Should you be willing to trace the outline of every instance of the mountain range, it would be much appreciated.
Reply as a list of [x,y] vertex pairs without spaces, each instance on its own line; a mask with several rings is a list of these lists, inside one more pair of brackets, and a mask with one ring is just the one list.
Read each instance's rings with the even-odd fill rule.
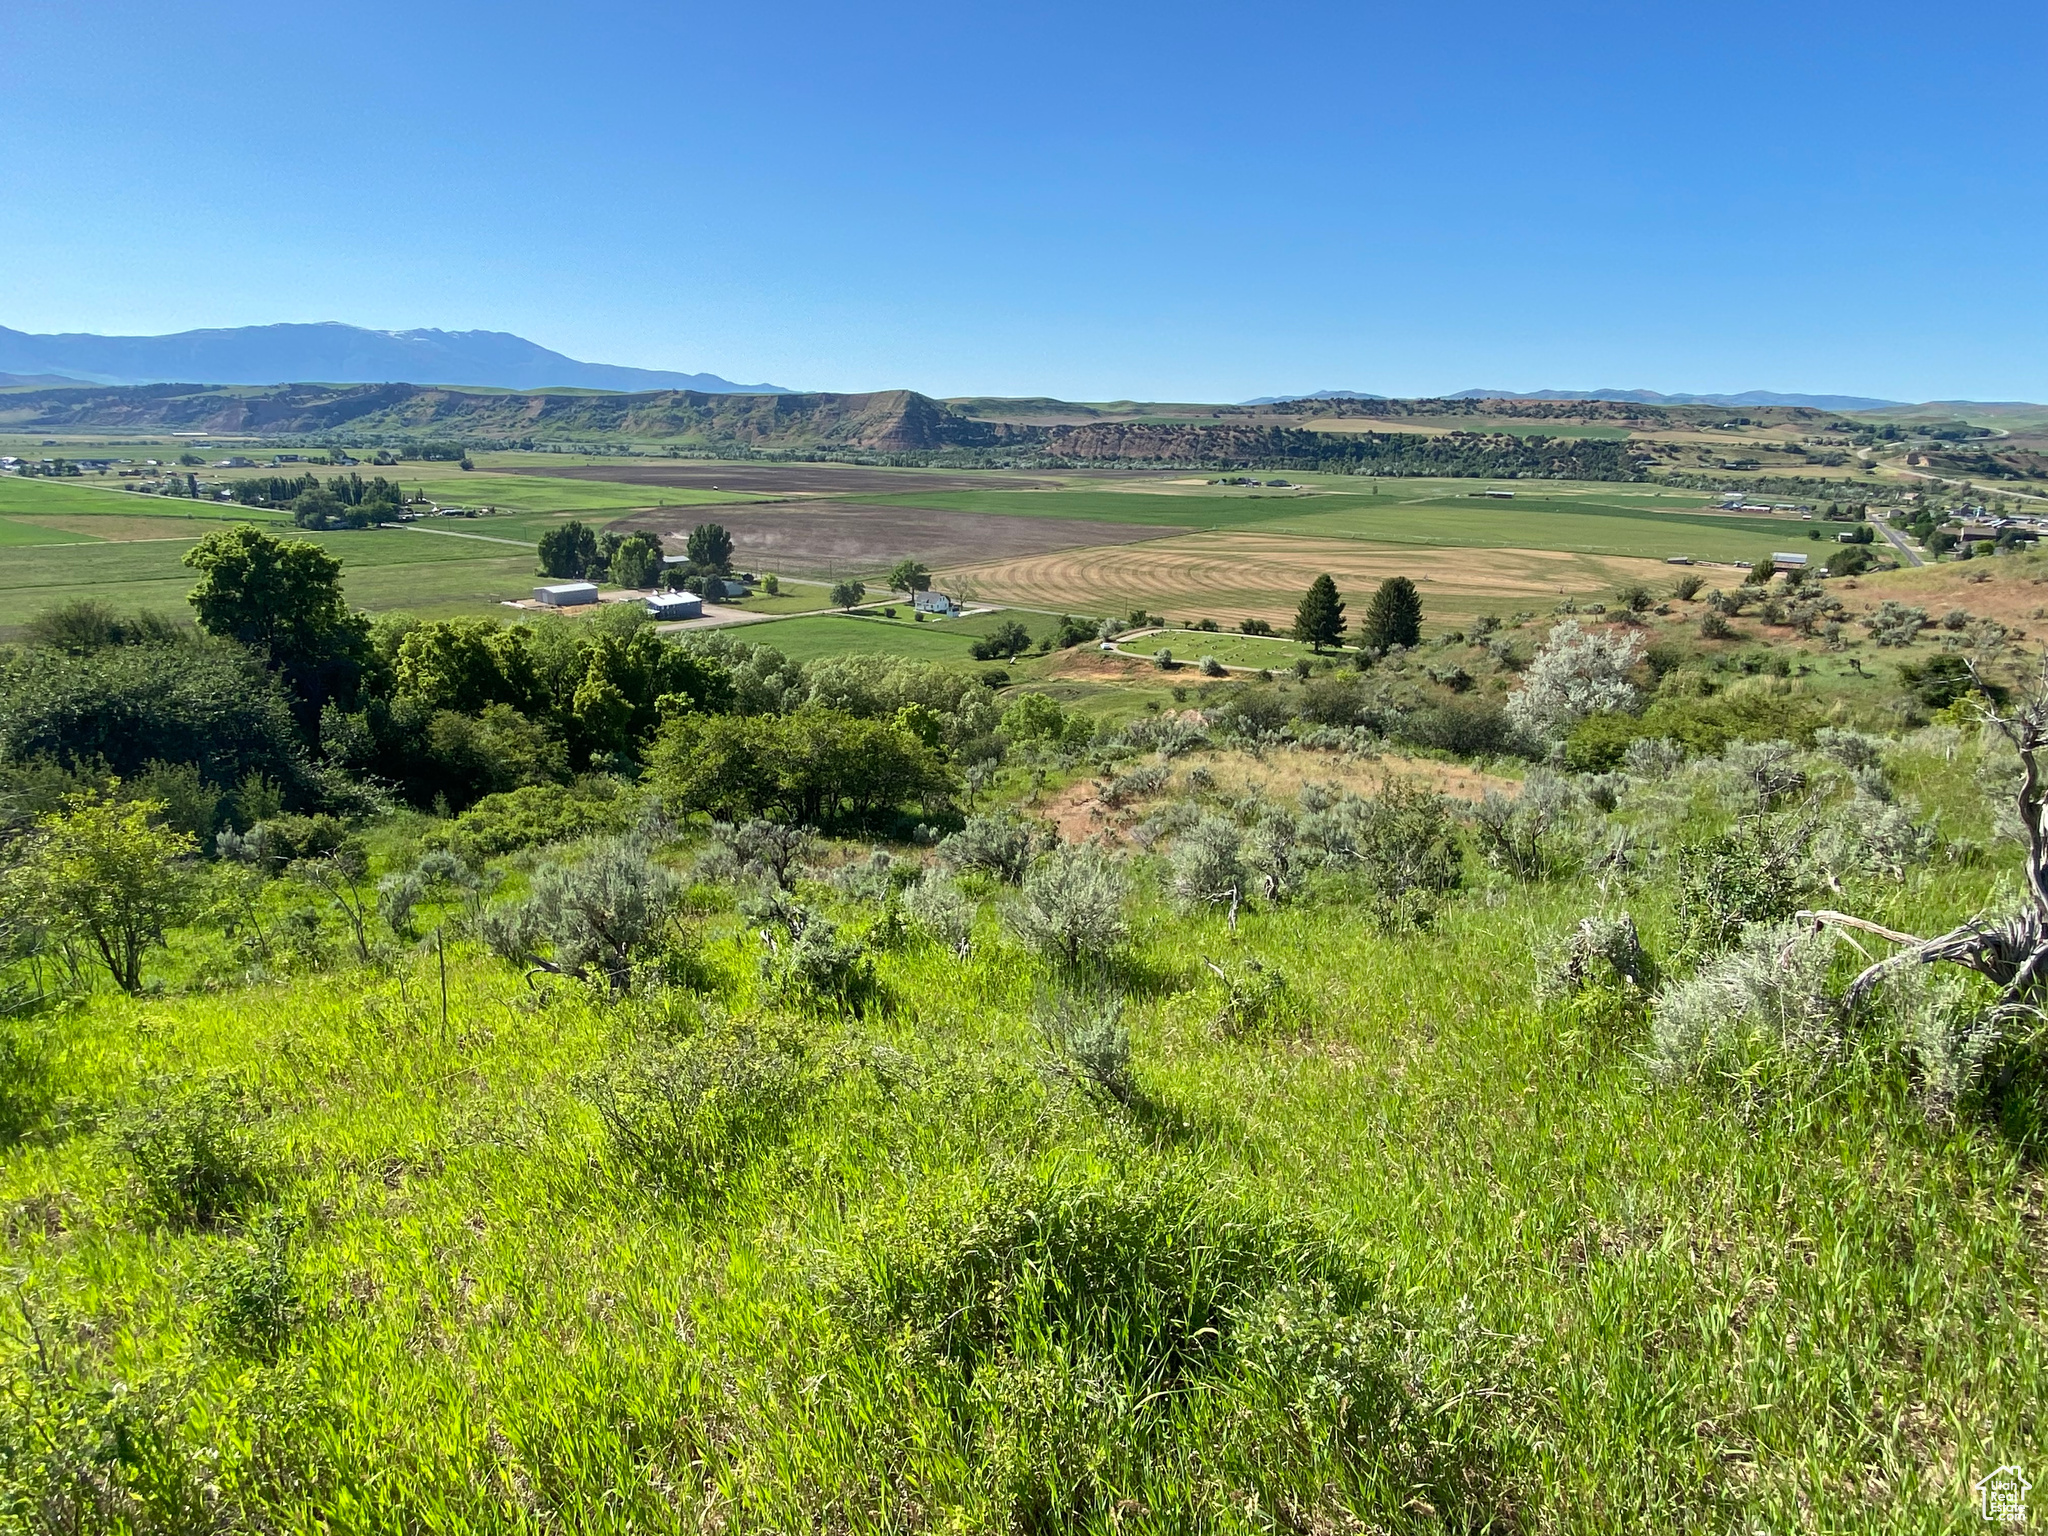
[[[1573,401],[1606,401],[1648,404],[1735,406],[1799,406],[1823,410],[1873,410],[1908,403],[1857,396],[1791,394],[1756,391],[1733,394],[1662,393],[1649,390],[1598,389],[1587,391],[1553,390],[1520,391],[1505,389],[1472,388],[1440,397],[1463,400],[1495,399]],[[1375,400],[1391,397],[1352,390],[1323,390],[1305,394],[1265,397],[1239,402],[1245,405],[1271,405],[1301,400],[1344,399]]]
[[777,394],[789,392],[772,384],[739,384],[710,373],[693,374],[581,362],[507,332],[426,330],[384,331],[324,322],[197,330],[161,336],[35,335],[0,327],[0,376],[18,376],[14,382],[41,384],[63,380],[97,384],[268,384],[312,381],[347,384],[401,382],[525,390],[577,388],[622,391],[677,389],[724,394]]

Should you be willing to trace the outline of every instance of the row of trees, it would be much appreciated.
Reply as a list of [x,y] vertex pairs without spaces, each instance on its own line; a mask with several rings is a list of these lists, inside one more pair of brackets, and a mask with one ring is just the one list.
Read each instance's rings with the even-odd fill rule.
[[[1360,648],[1384,652],[1397,646],[1411,647],[1419,643],[1422,609],[1420,594],[1411,579],[1398,575],[1380,583],[1357,636]],[[1296,640],[1309,645],[1317,652],[1342,645],[1347,626],[1344,603],[1332,577],[1325,573],[1315,579],[1298,607],[1293,633]]]
[[557,580],[591,580],[640,590],[661,584],[705,594],[711,583],[722,582],[730,575],[733,547],[731,536],[721,524],[709,523],[694,527],[686,540],[687,564],[665,569],[663,548],[657,535],[641,529],[624,535],[614,531],[599,533],[576,519],[543,533],[538,542],[539,573]]

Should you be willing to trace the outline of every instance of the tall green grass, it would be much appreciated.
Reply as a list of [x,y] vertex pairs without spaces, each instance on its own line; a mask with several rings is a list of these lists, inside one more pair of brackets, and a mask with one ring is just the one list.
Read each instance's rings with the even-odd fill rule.
[[[139,999],[100,994],[37,1021],[32,1088],[0,1165],[0,1222],[14,1285],[0,1421],[0,1529],[100,1531],[1233,1530],[1952,1530],[1970,1521],[1969,1481],[2003,1462],[2037,1460],[2048,1375],[2042,1316],[2042,1174],[1985,1126],[1930,1124],[1889,1057],[1856,1051],[1813,1096],[1738,1095],[1650,1076],[1637,1015],[1534,1001],[1533,951],[1609,899],[1584,880],[1526,887],[1479,875],[1425,933],[1386,937],[1343,901],[1187,917],[1141,890],[1117,980],[1138,1091],[1126,1108],[1048,1071],[1037,1011],[1064,983],[983,908],[965,959],[817,886],[804,896],[877,945],[859,1009],[778,991],[759,936],[719,901],[698,903],[679,989],[609,993],[514,971],[463,940],[450,944],[446,1023],[431,949],[234,985],[188,932],[166,966],[193,986]],[[1853,896],[1886,920],[1929,925],[1988,899],[2000,866],[1948,861]],[[1286,979],[1286,1029],[1219,1028],[1230,991],[1203,963],[1255,959]],[[1626,903],[1660,955],[1674,931],[1664,884]],[[202,1214],[174,1197],[217,1163],[240,1170]]]

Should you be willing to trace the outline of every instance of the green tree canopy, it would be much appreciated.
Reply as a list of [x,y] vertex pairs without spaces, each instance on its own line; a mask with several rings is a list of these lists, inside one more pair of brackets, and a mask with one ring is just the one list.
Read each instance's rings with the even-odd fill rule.
[[610,579],[619,586],[636,589],[653,587],[662,570],[663,551],[659,540],[651,533],[643,530],[632,533],[612,556],[609,568]]
[[886,579],[889,590],[910,593],[928,591],[932,583],[932,574],[928,566],[912,558],[904,558],[891,569]]
[[505,626],[485,617],[429,621],[412,628],[400,642],[395,669],[398,692],[433,709],[475,715],[496,702],[529,712],[546,708],[547,700],[527,629],[522,626]]
[[1396,576],[1383,581],[1375,593],[1360,631],[1360,642],[1368,648],[1384,651],[1396,645],[1410,647],[1419,643],[1421,634],[1422,604],[1416,585],[1406,576]]
[[1317,577],[1300,603],[1294,627],[1294,638],[1318,651],[1341,644],[1345,629],[1344,606],[1333,579],[1326,573]]
[[192,836],[156,823],[164,803],[150,800],[119,802],[96,792],[67,796],[64,810],[40,818],[25,857],[10,875],[8,893],[18,907],[86,942],[124,992],[141,990],[143,955],[163,943],[165,930],[186,916],[190,884],[183,864],[197,849]]
[[989,660],[1003,658],[1014,659],[1031,646],[1031,638],[1025,626],[1017,620],[1004,620],[991,634],[976,641],[970,646],[970,655],[977,660]]
[[580,579],[590,575],[597,562],[598,551],[595,533],[580,521],[572,520],[542,534],[538,542],[539,574],[560,580]]
[[232,791],[253,773],[283,785],[295,799],[307,784],[309,769],[290,703],[280,681],[243,648],[204,641],[178,645],[118,645],[78,656],[38,648],[18,653],[0,673],[0,757],[15,763],[47,758],[68,767],[108,771],[130,781],[141,777],[150,763],[191,764],[214,790]]
[[706,523],[693,528],[687,538],[686,553],[693,564],[724,571],[730,568],[733,548],[733,541],[728,531],[719,523]]
[[950,796],[955,783],[936,751],[902,721],[858,718],[837,711],[807,708],[788,715],[755,716],[687,714],[665,723],[651,753],[650,778],[672,815],[701,811],[728,821],[768,815],[808,824],[872,821],[909,802],[933,808]]
[[211,634],[240,642],[261,654],[300,700],[302,715],[314,719],[327,699],[352,699],[370,655],[368,618],[349,609],[342,595],[340,561],[307,540],[279,540],[248,524],[209,533],[183,557],[183,563],[201,574],[189,598],[201,627]]
[[862,582],[855,580],[843,580],[833,585],[830,592],[829,599],[832,605],[845,609],[849,609],[862,601],[867,589]]

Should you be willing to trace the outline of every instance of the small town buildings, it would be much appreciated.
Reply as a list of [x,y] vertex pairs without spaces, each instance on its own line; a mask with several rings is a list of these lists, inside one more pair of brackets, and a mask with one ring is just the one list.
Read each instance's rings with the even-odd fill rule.
[[702,618],[703,614],[703,600],[697,595],[685,591],[655,592],[644,601],[648,613],[660,621]]
[[546,606],[559,607],[578,606],[597,603],[598,599],[598,588],[593,582],[567,582],[536,587],[533,592],[534,600]]

